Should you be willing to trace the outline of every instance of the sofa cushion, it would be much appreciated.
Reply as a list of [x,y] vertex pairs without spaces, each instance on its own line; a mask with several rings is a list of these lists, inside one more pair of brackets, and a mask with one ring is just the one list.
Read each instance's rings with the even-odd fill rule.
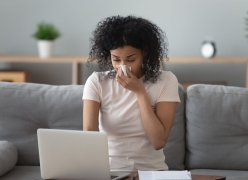
[[170,132],[170,134],[168,140],[164,149],[165,159],[166,164],[167,164],[170,170],[182,170],[184,169],[185,151],[185,119],[184,115],[185,101],[185,93],[183,88],[180,84],[179,87],[179,94],[181,102],[177,106],[177,108],[174,123]]
[[13,170],[10,171],[4,175],[0,178],[2,180],[43,180],[41,176],[40,170],[40,166],[15,166]]
[[83,85],[54,86],[48,85],[28,83],[16,83],[0,82],[0,140],[6,140],[12,142],[18,150],[18,158],[17,165],[39,165],[39,160],[37,136],[37,129],[40,128],[65,129],[82,130],[82,112],[83,104],[82,99],[83,89]]
[[186,146],[187,150],[186,155],[186,169],[217,169],[240,170],[248,170],[248,142],[248,89],[246,88],[231,87],[212,85],[193,85],[187,88],[186,101]]
[[4,175],[7,172],[14,168],[15,164],[16,165],[18,153],[17,154],[17,149],[15,147],[11,142],[5,141],[0,141],[0,176]]

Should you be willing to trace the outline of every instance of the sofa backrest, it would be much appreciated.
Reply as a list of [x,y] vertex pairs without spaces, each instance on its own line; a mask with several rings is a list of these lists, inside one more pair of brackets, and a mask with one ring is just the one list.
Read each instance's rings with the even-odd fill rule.
[[[82,121],[83,103],[82,98],[84,85],[57,86],[40,84],[26,83],[14,83],[0,82],[0,140],[6,140],[14,144],[18,151],[18,160],[17,165],[39,165],[39,160],[37,134],[37,129],[40,128],[63,129],[82,130],[83,126]],[[178,104],[174,124],[172,128],[166,145],[164,149],[164,153],[166,157],[166,162],[171,170],[175,169],[180,170],[184,169],[185,151],[185,131],[184,108],[184,103],[185,93],[182,86],[179,84],[179,92],[181,103]]]
[[178,104],[174,122],[172,129],[171,129],[169,137],[167,142],[164,148],[165,160],[165,161],[169,168],[169,170],[182,170],[186,167],[184,166],[185,156],[185,112],[184,114],[185,106],[185,92],[182,86],[179,83],[179,94],[181,103]]
[[40,128],[65,129],[82,130],[82,113],[83,101],[82,103],[83,86],[78,85],[60,86],[55,86],[39,84],[25,83],[14,83],[0,82],[0,140],[6,140],[14,144],[18,151],[18,160],[17,165],[39,165],[39,160],[37,136],[37,129]]
[[185,109],[186,117],[186,146],[187,150],[186,155],[186,169],[215,169],[238,170],[248,170],[248,94],[248,88],[231,87],[211,85],[193,85],[188,87],[186,97],[186,111]]

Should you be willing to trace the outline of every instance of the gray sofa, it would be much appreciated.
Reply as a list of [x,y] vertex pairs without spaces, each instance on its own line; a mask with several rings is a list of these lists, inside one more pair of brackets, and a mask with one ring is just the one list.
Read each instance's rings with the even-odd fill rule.
[[[240,180],[248,179],[248,89],[244,88],[231,87],[208,85],[193,85],[188,88],[186,93],[180,84],[179,89],[181,103],[177,106],[176,118],[167,143],[164,148],[164,152],[166,156],[166,162],[171,170],[181,170],[185,169],[189,170],[194,174],[218,175],[227,177],[227,180]],[[18,155],[16,159],[11,161],[6,160],[9,150],[4,150],[5,146],[0,147],[0,173],[5,171],[0,178],[0,180],[38,180],[42,179],[40,175],[37,135],[37,128],[44,128],[82,130],[82,116],[83,104],[82,97],[84,85],[55,86],[27,83],[14,83],[0,82],[0,142],[6,141],[12,144],[17,150]],[[6,164],[15,162],[11,167]],[[6,170],[6,166],[11,168]]]

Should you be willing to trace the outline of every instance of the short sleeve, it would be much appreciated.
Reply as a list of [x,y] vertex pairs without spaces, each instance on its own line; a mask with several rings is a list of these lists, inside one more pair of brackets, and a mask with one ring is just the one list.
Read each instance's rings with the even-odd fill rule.
[[157,102],[169,101],[170,102],[180,102],[179,92],[178,91],[178,81],[176,77],[172,72],[168,72],[165,77],[164,85],[160,94]]
[[92,100],[96,101],[100,103],[100,92],[99,94],[100,90],[99,85],[98,76],[96,72],[93,72],[92,74],[87,80],[84,87],[83,95],[82,99]]

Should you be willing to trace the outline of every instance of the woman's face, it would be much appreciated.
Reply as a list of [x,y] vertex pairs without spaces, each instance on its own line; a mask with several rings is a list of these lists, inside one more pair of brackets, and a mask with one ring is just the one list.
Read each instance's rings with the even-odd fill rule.
[[119,69],[115,66],[122,65],[126,65],[131,67],[131,72],[138,78],[142,77],[143,75],[142,69],[143,55],[141,50],[133,47],[131,46],[125,46],[112,50],[110,50],[112,64],[115,70]]

